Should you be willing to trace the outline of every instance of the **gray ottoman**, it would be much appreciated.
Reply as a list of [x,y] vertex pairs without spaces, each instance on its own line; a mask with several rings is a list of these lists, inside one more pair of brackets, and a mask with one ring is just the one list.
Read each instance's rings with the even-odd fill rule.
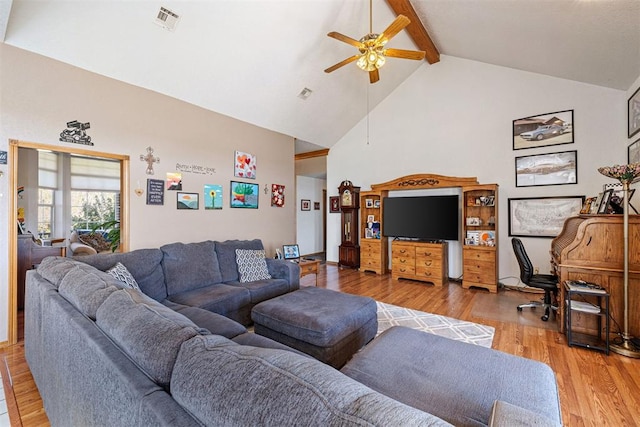
[[342,367],[353,355],[377,334],[377,307],[374,299],[347,294],[321,288],[307,287],[257,304],[252,310],[252,317],[255,332],[301,351],[336,368]]

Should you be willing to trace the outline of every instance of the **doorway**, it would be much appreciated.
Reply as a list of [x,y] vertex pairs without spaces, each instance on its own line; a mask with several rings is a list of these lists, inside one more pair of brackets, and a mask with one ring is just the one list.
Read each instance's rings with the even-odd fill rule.
[[8,233],[9,237],[9,256],[8,323],[8,344],[12,345],[18,343],[18,297],[18,261],[18,229],[16,225],[18,221],[18,186],[19,148],[26,148],[98,158],[107,159],[120,162],[120,231],[121,235],[120,250],[124,252],[129,251],[129,156],[87,150],[77,147],[56,146],[16,140],[10,140],[8,158],[9,182],[9,190],[11,194],[9,205],[9,230],[14,230]]

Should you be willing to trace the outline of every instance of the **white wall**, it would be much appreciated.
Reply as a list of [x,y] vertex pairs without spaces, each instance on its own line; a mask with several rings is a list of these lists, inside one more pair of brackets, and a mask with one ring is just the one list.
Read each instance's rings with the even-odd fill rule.
[[[366,191],[371,185],[413,173],[429,173],[465,177],[477,177],[480,183],[496,183],[500,185],[499,210],[499,252],[500,278],[519,275],[508,234],[507,198],[586,195],[595,196],[609,180],[597,172],[597,167],[626,161],[626,92],[476,62],[442,55],[440,62],[434,65],[425,64],[370,113],[369,143],[366,142],[366,119],[362,120],[330,150],[327,169],[327,188],[336,188],[343,179],[348,179]],[[573,185],[515,188],[515,156],[557,152],[578,150],[578,183]],[[570,109],[574,110],[574,144],[553,146],[514,151],[512,145],[512,120],[524,117]],[[549,269],[550,238],[525,238],[524,242],[535,266],[543,272]],[[339,217],[328,216],[327,260],[338,261]],[[515,284],[518,279],[506,279],[504,283]]]
[[[321,252],[323,251],[323,211],[326,207],[322,197],[326,182],[324,179],[320,179],[302,176],[297,176],[296,180],[297,206],[296,204],[297,216],[297,242],[299,245],[301,255],[306,255]],[[310,200],[311,211],[305,211],[301,210],[301,200]],[[320,210],[314,210],[314,202],[320,202]]]
[[[96,146],[77,146],[84,149],[128,155],[131,159],[130,172],[132,191],[139,181],[146,183],[146,163],[139,159],[150,145],[160,159],[151,178],[164,179],[167,172],[176,172],[177,163],[215,168],[215,174],[207,175],[183,172],[183,191],[202,194],[204,184],[221,184],[224,190],[224,208],[220,210],[204,210],[201,203],[198,211],[176,210],[176,192],[165,192],[165,204],[161,206],[146,206],[145,197],[137,197],[131,190],[130,210],[130,248],[157,247],[167,242],[261,238],[269,254],[276,248],[295,240],[295,214],[294,141],[292,137],[270,131],[140,88],[125,84],[0,43],[0,150],[8,152],[8,139],[14,139],[66,147],[74,145],[58,141],[59,134],[72,119],[92,123],[88,132]],[[6,224],[0,243],[0,343],[7,340],[8,286],[8,248],[6,234],[17,230],[8,224],[10,193],[8,186],[8,166],[2,165],[0,170],[6,174],[0,180],[0,224]],[[230,180],[238,180],[260,184],[259,209],[229,209]],[[257,180],[236,179],[233,170],[235,149],[257,156]],[[270,195],[263,192],[264,187],[273,183],[285,185],[288,202],[284,208],[270,207]]]

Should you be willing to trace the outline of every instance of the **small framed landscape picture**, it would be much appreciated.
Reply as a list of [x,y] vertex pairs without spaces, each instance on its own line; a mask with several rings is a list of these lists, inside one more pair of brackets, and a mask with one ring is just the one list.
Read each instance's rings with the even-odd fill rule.
[[177,192],[177,209],[195,210],[199,210],[199,197],[198,193]]

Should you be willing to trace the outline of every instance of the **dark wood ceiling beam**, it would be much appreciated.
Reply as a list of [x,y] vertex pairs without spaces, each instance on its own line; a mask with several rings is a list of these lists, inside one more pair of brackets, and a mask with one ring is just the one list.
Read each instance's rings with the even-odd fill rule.
[[401,14],[406,16],[412,22],[405,28],[419,49],[425,51],[426,53],[425,59],[431,64],[439,62],[440,58],[439,52],[429,35],[426,29],[415,11],[409,0],[386,0],[389,5],[396,14],[397,15]]

